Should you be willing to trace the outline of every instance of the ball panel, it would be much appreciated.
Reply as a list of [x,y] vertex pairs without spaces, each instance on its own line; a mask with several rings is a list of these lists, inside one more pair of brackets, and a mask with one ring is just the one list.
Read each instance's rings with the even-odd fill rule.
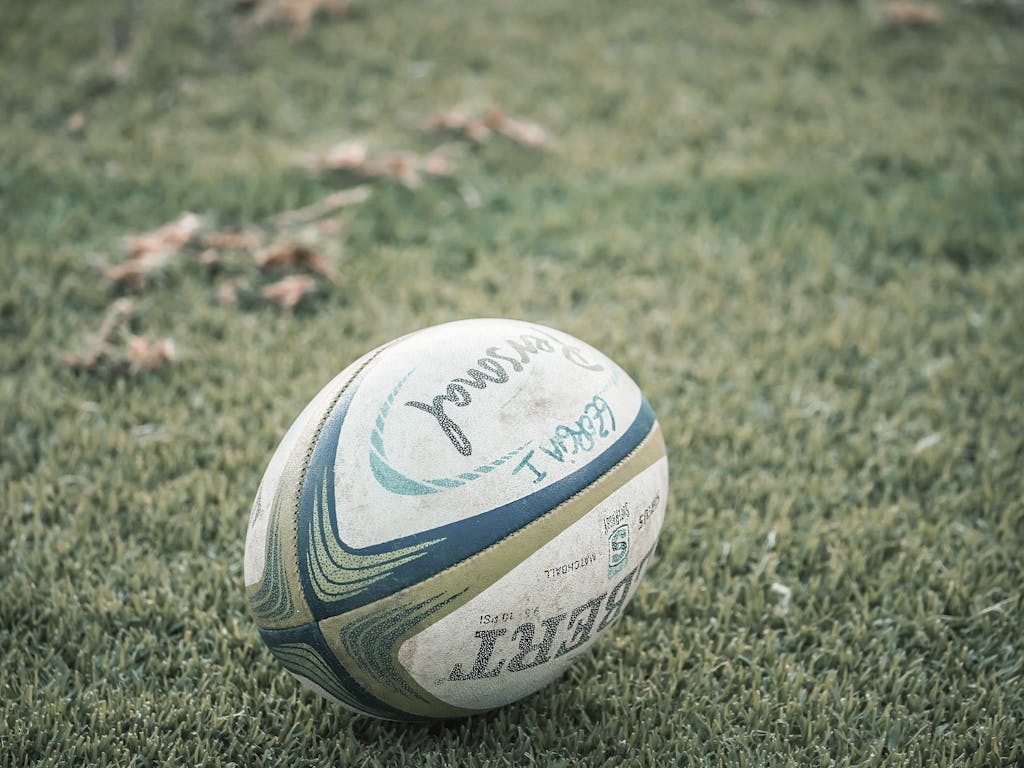
[[446,703],[462,708],[480,710],[501,706],[530,694],[555,679],[617,620],[635,591],[656,543],[664,511],[667,488],[667,462],[662,458],[607,497],[561,533],[540,545],[531,555],[496,582],[440,620],[432,623],[400,648],[399,659],[421,686]]
[[338,508],[345,511],[341,539],[350,549],[364,549],[429,531],[502,505],[555,483],[607,449],[635,419],[643,404],[638,387],[611,360],[571,337],[539,325],[507,320],[473,320],[446,324],[412,334],[384,351],[362,375],[337,438],[334,493]]
[[[451,704],[435,696],[433,684],[425,686],[409,672],[410,655],[416,655],[417,639],[426,628],[443,620],[506,576],[509,572],[578,521],[592,514],[593,509],[649,469],[664,466],[665,447],[659,426],[655,423],[639,446],[612,469],[559,506],[495,544],[449,568],[374,603],[319,622],[325,640],[356,681],[373,696],[413,715],[430,718],[463,716],[499,704],[465,707]],[[450,633],[448,651],[452,665],[475,653],[478,642],[471,631],[467,637]]]

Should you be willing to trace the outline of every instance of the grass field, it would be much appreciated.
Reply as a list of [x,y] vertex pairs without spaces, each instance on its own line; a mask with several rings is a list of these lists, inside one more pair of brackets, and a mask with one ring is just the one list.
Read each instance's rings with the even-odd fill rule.
[[[0,765],[435,766],[889,765],[1006,766],[1024,764],[1024,11],[1016,2],[941,3],[942,21],[922,28],[890,28],[878,3],[357,2],[346,18],[316,18],[306,33],[286,23],[260,24],[222,0],[5,1],[0,8],[0,516]],[[302,405],[344,365],[376,344],[434,322],[482,315],[530,318],[578,335],[618,360],[642,386],[664,425],[672,470],[671,503],[656,561],[621,624],[554,686],[486,717],[430,726],[395,725],[352,715],[297,686],[264,650],[244,605],[241,560],[248,508],[269,455]],[[125,259],[125,235],[153,230],[191,210],[207,232],[256,227],[266,240],[301,237],[339,271],[287,312],[260,295],[269,283],[246,246],[206,255],[195,238],[138,287],[112,285],[103,268]],[[356,183],[352,175],[310,171],[309,157],[344,139],[425,154],[443,143],[455,170],[411,188],[387,178],[369,180],[372,196],[313,231],[275,229],[268,219]],[[479,144],[422,130],[431,114],[459,105],[473,112],[497,106],[546,128],[551,146],[542,152],[499,137]],[[111,335],[111,356],[73,369],[117,298],[134,301],[131,319]],[[146,355],[124,350],[128,334],[174,341],[174,359],[148,372]]]

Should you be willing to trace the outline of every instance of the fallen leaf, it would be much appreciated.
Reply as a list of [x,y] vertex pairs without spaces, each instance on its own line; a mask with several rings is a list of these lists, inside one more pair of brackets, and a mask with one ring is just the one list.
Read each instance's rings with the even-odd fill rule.
[[64,364],[76,371],[95,372],[103,362],[115,359],[119,355],[111,340],[114,334],[126,327],[135,312],[135,304],[132,299],[122,298],[114,302],[108,309],[97,331],[88,340],[84,350],[80,353],[66,355],[63,359]]
[[108,309],[97,333],[97,338],[102,341],[107,341],[114,332],[129,321],[135,312],[135,303],[133,299],[127,298],[122,298],[115,301]]
[[341,208],[365,202],[371,195],[370,187],[364,185],[338,191],[310,205],[278,214],[270,220],[276,225],[283,227],[304,223],[324,216]]
[[492,130],[521,145],[529,148],[538,149],[546,148],[549,140],[546,130],[537,123],[509,116],[499,109],[492,109],[484,117],[484,123]]
[[477,143],[482,143],[492,138],[493,132],[481,119],[477,119],[470,122],[466,125],[463,132],[466,137],[470,140]]
[[322,154],[314,157],[313,162],[314,167],[320,170],[355,171],[363,167],[368,157],[368,148],[364,143],[357,141],[343,141],[333,146]]
[[81,354],[64,356],[63,362],[74,370],[84,372],[96,372],[102,369],[133,373],[153,370],[174,359],[176,350],[174,343],[170,338],[154,339],[145,335],[136,335],[128,332],[128,325],[135,312],[135,304],[131,299],[123,298],[114,302],[107,311],[97,331],[89,340],[85,350]]
[[177,252],[165,251],[154,251],[145,253],[104,269],[104,276],[112,283],[116,285],[125,285],[137,290],[143,290],[149,275],[161,269],[175,256]]
[[68,131],[73,134],[80,133],[84,128],[86,124],[86,115],[81,111],[76,111],[69,116],[66,121],[65,126]]
[[316,229],[320,234],[329,235],[338,234],[344,230],[344,220],[340,217],[321,219],[316,224]]
[[[313,158],[312,167],[318,170],[335,170],[358,174],[367,178],[393,178],[411,189],[420,185],[422,174],[438,176],[451,174],[454,166],[446,148],[439,148],[423,156],[407,151],[397,150],[371,155],[364,143],[347,141],[336,145],[324,153]],[[299,213],[305,215],[310,212],[300,208]],[[312,213],[318,213],[319,207]]]
[[321,3],[316,0],[278,0],[278,2],[269,4],[276,7],[276,16],[281,19],[289,21],[294,27],[296,35],[304,35],[309,29],[311,22]]
[[330,17],[344,17],[350,10],[350,4],[345,0],[231,0],[237,11],[253,11],[255,24],[262,25],[275,22],[291,23],[297,37],[301,37],[307,33],[314,19],[319,15]]
[[137,290],[144,288],[149,275],[162,269],[202,228],[202,219],[193,213],[185,213],[176,220],[148,233],[128,236],[125,244],[130,256],[126,261],[104,268],[104,276],[114,284],[129,286]]
[[436,113],[427,120],[426,127],[427,130],[436,132],[447,131],[463,131],[467,125],[474,119],[464,108],[458,107],[454,107],[450,109]]
[[257,266],[264,271],[287,268],[298,268],[307,269],[321,275],[331,282],[336,284],[340,282],[340,276],[335,268],[319,253],[305,244],[289,242],[276,245],[262,252],[256,256]]
[[418,157],[412,153],[401,151],[392,151],[380,155],[364,163],[363,170],[368,176],[390,177],[410,188],[418,187],[421,181],[420,172],[421,164]]
[[209,248],[220,250],[229,250],[248,251],[260,247],[260,236],[256,232],[240,229],[211,232],[202,238],[203,245]]
[[424,173],[435,176],[447,176],[452,174],[454,169],[452,161],[449,155],[441,149],[436,149],[422,158],[421,166]]
[[481,115],[473,116],[460,106],[434,114],[426,123],[427,130],[438,132],[454,132],[475,143],[484,143],[497,133],[525,147],[536,149],[546,148],[550,142],[547,131],[539,124],[519,118],[509,116],[504,110],[495,107],[488,110]]
[[152,371],[175,358],[176,351],[174,343],[170,338],[154,339],[148,336],[130,335],[127,341],[129,368],[131,372]]
[[110,75],[115,82],[120,83],[128,79],[132,73],[133,63],[130,50],[114,58],[110,67]]
[[434,176],[448,176],[454,172],[454,163],[445,146],[423,155],[402,151],[388,152],[371,159],[364,167],[363,172],[369,176],[392,178],[410,188],[416,188],[421,182],[423,174]]
[[127,237],[126,248],[133,257],[148,253],[165,251],[176,252],[187,243],[200,231],[202,224],[200,217],[193,213],[185,213],[177,219],[152,232]]
[[889,2],[884,5],[884,15],[886,25],[891,28],[920,28],[936,26],[943,21],[943,14],[938,7],[930,3],[906,2]]
[[265,286],[262,291],[263,297],[276,303],[286,310],[292,310],[305,295],[315,290],[315,281],[308,275],[289,275],[274,283]]
[[218,303],[224,306],[234,306],[238,304],[239,297],[238,294],[239,290],[248,287],[248,281],[243,278],[233,278],[235,279],[225,280],[218,284],[216,291],[216,299]]
[[452,132],[460,134],[465,138],[476,143],[482,143],[491,138],[493,132],[482,117],[471,115],[461,107],[456,107],[449,110],[440,112],[431,117],[427,123],[427,130],[438,132]]

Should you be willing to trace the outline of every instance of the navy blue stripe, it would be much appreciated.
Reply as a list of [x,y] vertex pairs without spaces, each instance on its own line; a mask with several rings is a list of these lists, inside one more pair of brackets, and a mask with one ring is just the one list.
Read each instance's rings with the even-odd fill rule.
[[[645,399],[632,423],[609,448],[566,477],[515,501],[447,525],[360,549],[345,546],[338,534],[338,511],[335,505],[333,469],[341,427],[358,386],[354,381],[338,400],[320,433],[303,482],[298,513],[298,544],[301,580],[305,596],[315,618],[319,620],[366,605],[423,580],[494,544],[563,503],[598,479],[622,460],[650,433],[655,421],[653,410]],[[409,561],[398,565],[386,576],[357,593],[327,602],[318,599],[309,581],[308,569],[316,566],[311,561],[308,541],[317,498],[325,473],[329,472],[327,484],[327,502],[334,534],[343,550],[354,555],[376,555],[427,541],[440,540]],[[347,571],[348,579],[358,572]]]

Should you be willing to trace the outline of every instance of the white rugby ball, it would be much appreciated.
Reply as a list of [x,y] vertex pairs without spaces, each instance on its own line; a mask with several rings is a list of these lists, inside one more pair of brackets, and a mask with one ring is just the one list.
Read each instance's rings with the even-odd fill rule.
[[369,352],[333,379],[298,416],[269,463],[252,508],[243,563],[247,600],[265,644],[289,672],[320,693],[356,711],[392,720],[460,717],[507,704],[533,692],[555,679],[620,617],[650,561],[664,517],[669,480],[664,442],[652,409],[630,377],[606,356],[574,337],[538,324],[502,319],[479,319],[448,323],[412,333]]

